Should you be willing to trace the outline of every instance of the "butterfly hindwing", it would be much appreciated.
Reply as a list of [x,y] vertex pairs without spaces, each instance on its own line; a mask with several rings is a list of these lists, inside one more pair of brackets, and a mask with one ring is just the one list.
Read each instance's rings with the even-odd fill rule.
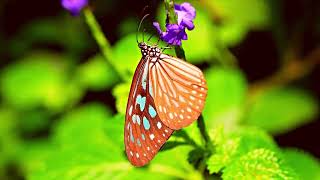
[[126,153],[129,160],[133,165],[138,166],[142,166],[148,163],[156,154],[162,146],[171,135],[173,130],[164,125],[160,118],[156,107],[154,102],[153,95],[153,89],[154,89],[150,83],[149,78],[150,78],[149,69],[150,60],[146,56],[146,59],[142,59],[139,64],[135,72],[132,83],[128,100],[126,112],[126,117],[124,133],[124,137]]
[[160,118],[163,123],[170,128],[175,130],[180,129],[189,125],[199,117],[204,107],[205,99],[207,95],[207,85],[201,70],[195,66],[177,58],[165,54],[161,54],[158,61],[149,65],[150,83],[153,87],[154,101]]

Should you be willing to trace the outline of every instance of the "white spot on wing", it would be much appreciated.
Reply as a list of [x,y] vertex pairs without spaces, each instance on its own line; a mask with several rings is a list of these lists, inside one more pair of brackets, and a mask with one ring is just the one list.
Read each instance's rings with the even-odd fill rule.
[[185,97],[179,96],[179,100],[184,103],[186,102],[184,98]]
[[150,134],[150,139],[153,140],[155,138],[154,134]]
[[162,126],[160,122],[158,122],[157,125],[157,126],[159,130]]
[[172,120],[173,119],[173,115],[170,111],[169,116]]

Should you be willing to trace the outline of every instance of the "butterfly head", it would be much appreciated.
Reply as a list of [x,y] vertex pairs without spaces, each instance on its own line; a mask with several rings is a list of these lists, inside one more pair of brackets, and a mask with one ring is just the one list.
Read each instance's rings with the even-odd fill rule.
[[142,42],[141,41],[138,45],[141,50],[142,56],[145,57],[147,56],[152,57],[160,57],[161,51],[157,46],[152,46],[145,44],[147,43]]

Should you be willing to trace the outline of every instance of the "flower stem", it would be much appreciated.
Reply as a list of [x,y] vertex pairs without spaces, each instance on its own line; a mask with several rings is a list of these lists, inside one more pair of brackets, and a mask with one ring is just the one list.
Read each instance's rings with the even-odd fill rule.
[[202,113],[197,120],[198,124],[197,125],[200,131],[201,135],[205,141],[206,143],[206,148],[209,148],[211,144],[210,136],[208,135],[205,124],[203,117]]
[[[167,11],[167,17],[166,21],[170,24],[177,24],[177,16],[174,10],[174,0],[164,0],[165,7]],[[175,46],[175,52],[178,58],[186,60],[185,55],[185,53],[182,47],[183,46]]]
[[100,26],[97,21],[91,10],[88,7],[84,9],[84,14],[85,20],[91,32],[101,51],[103,55],[106,59],[109,66],[121,77],[119,72],[111,62],[112,58],[112,51],[111,46],[108,40],[103,33]]

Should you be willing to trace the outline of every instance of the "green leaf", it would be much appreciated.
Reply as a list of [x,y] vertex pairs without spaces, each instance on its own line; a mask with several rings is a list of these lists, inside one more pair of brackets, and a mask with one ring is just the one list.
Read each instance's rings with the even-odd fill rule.
[[234,69],[210,68],[205,74],[208,86],[208,95],[206,101],[205,107],[203,113],[206,124],[209,131],[218,124],[223,123],[226,129],[229,129],[239,121],[241,111],[242,111],[243,102],[245,97],[247,86],[245,78],[243,74],[238,70]]
[[240,157],[253,149],[264,148],[272,150],[276,152],[279,151],[277,147],[270,136],[261,130],[253,127],[244,127],[236,129],[232,132],[224,133],[220,125],[215,131],[211,131],[212,134],[211,137],[217,137],[217,139],[213,139],[213,143],[215,144],[215,151],[211,157],[207,160],[208,170],[212,173],[216,173],[220,172],[223,168],[227,167]]
[[188,159],[188,162],[194,166],[194,167],[198,167],[200,164],[202,160],[205,156],[206,155],[206,151],[204,149],[200,148],[196,148],[194,149],[191,151],[190,151]]
[[187,133],[192,140],[199,146],[201,146],[205,145],[205,142],[202,137],[200,131],[198,127],[198,122],[195,122],[193,123],[187,127],[183,128]]
[[78,69],[78,75],[76,76],[84,87],[88,87],[89,89],[98,90],[102,90],[110,87],[114,85],[119,79],[116,74],[114,70],[107,62],[107,60],[101,55],[99,54],[91,58],[86,62],[77,67]]
[[271,22],[271,6],[269,1],[265,0],[221,0],[211,1],[207,0],[208,6],[211,7],[211,10],[216,17],[220,19],[221,23],[216,34],[220,39],[221,43],[228,46],[233,46],[237,44],[242,41],[246,35],[250,30],[263,29],[270,26]]
[[21,142],[17,133],[17,128],[16,124],[17,122],[17,116],[15,112],[9,109],[4,107],[0,107],[0,119],[1,123],[0,130],[0,175],[1,173],[1,167],[7,163],[15,157],[15,155],[19,149],[21,144]]
[[[160,179],[193,178],[200,179],[201,175],[190,166],[186,159],[191,148],[187,146],[177,148],[158,153],[150,165],[143,168],[136,168],[130,164],[125,155],[124,150],[123,133],[124,115],[119,115],[112,117],[109,111],[102,104],[88,104],[69,113],[63,118],[62,118],[54,129],[52,143],[46,145],[51,148],[45,148],[40,145],[37,149],[43,149],[39,153],[43,155],[23,159],[33,163],[25,163],[30,166],[25,168],[28,175],[28,179],[112,179],[139,179],[156,177]],[[37,150],[29,151],[29,156],[37,152]],[[167,158],[171,158],[169,162]]]
[[124,19],[120,24],[117,30],[119,36],[121,37],[132,33],[136,33],[137,31],[137,24],[139,23],[136,18],[131,17],[127,17],[129,18]]
[[266,91],[258,96],[255,100],[252,106],[248,112],[248,117],[245,123],[263,128],[272,133],[276,134],[280,133],[284,133],[301,125],[310,122],[317,114],[319,108],[317,103],[315,99],[307,92],[303,90],[295,89],[291,88],[274,88]]
[[218,33],[217,35],[220,39],[221,43],[222,44],[228,47],[231,47],[236,45],[244,40],[249,30],[246,26],[240,23],[226,22],[217,29]]
[[131,84],[130,82],[127,82],[123,83],[116,85],[112,91],[112,93],[116,100],[116,106],[118,113],[123,114],[127,113],[126,112],[126,105],[127,103],[130,90]]
[[300,179],[320,179],[320,165],[319,160],[314,157],[310,154],[301,150],[293,149],[283,149],[283,154],[286,160],[297,174],[299,175]]
[[207,1],[212,4],[211,5],[215,7],[222,18],[228,19],[229,20],[235,22],[241,23],[249,26],[258,28],[259,27],[263,27],[269,25],[271,21],[271,12],[269,4],[267,0],[217,0],[215,1]]
[[134,33],[135,34],[130,34],[117,41],[113,48],[113,53],[112,64],[113,64],[124,79],[127,80],[131,79],[138,64],[142,56],[140,50],[137,45],[136,40],[136,34]]
[[[111,112],[107,109],[101,104],[95,103],[91,103],[75,110],[66,115],[61,121],[55,128],[54,133],[54,140],[67,147],[70,146],[81,146],[87,144],[87,145],[91,144],[97,147],[104,147],[108,146],[116,148],[113,143],[109,145],[106,141],[106,135],[103,128],[105,123],[109,121],[111,117]],[[86,131],[91,133],[83,133]],[[77,136],[77,140],[73,139]],[[115,123],[114,126],[119,123]],[[116,134],[116,131],[112,132]]]
[[43,109],[34,109],[32,110],[24,111],[20,112],[16,112],[17,116],[17,120],[16,123],[19,128],[19,132],[29,134],[27,133],[32,133],[36,132],[40,130],[40,131],[47,128],[49,126],[50,118],[51,114],[47,111]]
[[31,174],[34,174],[41,170],[44,170],[44,167],[47,165],[45,160],[49,158],[53,155],[52,151],[56,150],[57,147],[53,144],[51,140],[44,139],[42,140],[33,141],[25,142],[23,143],[16,156],[17,162],[19,163],[19,167],[21,168],[24,173],[24,177],[30,177]]
[[250,151],[242,156],[237,160],[223,170],[222,178],[226,180],[231,179],[296,179],[298,178],[295,172],[287,166],[279,156],[274,152],[268,149],[261,148]]
[[50,53],[39,52],[31,54],[20,60],[16,63],[6,66],[1,75],[1,91],[4,101],[9,104],[22,109],[31,109],[40,105],[41,105],[53,110],[58,110],[75,102],[79,98],[82,93],[81,89],[77,85],[76,83],[68,81],[67,71],[67,66],[63,63],[66,59],[58,55]]
[[213,57],[217,57],[218,51],[216,38],[214,38],[216,30],[212,23],[208,23],[211,21],[209,14],[203,9],[205,8],[200,8],[200,6],[196,6],[197,12],[196,18],[194,20],[195,29],[191,31],[187,31],[188,36],[188,40],[187,41],[183,41],[183,47],[188,61],[192,63],[200,63],[204,61],[205,60],[209,60]]
[[[80,18],[74,18],[68,15],[62,18],[57,18],[43,19],[34,20],[20,28],[21,29],[9,44],[9,49],[12,55],[19,55],[24,54],[32,49],[34,44],[46,44],[48,43],[61,46],[67,49],[68,52],[76,53],[80,53],[91,46],[90,37],[86,30],[85,25]],[[58,27],[64,27],[62,28],[56,28]]]
[[155,158],[151,162],[148,168],[150,168],[148,170],[153,173],[159,173],[173,177],[181,179],[202,179],[202,177],[200,173],[193,168],[191,164],[187,161],[188,156],[189,152],[193,149],[189,146],[179,146],[179,147],[158,153]]

